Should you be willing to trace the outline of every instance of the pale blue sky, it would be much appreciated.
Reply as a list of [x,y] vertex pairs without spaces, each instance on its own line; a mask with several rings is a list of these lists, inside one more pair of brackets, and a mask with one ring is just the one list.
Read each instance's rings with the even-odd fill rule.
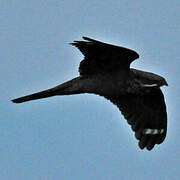
[[[150,180],[154,179],[173,180],[179,179],[180,173],[180,123],[179,116],[180,98],[179,94],[180,90],[180,22],[180,0],[159,0],[143,1],[121,0],[117,1],[107,0],[75,0],[33,0],[29,1],[21,0],[0,0],[0,93],[0,180],[50,180],[54,179],[67,180],[77,179],[82,180],[112,180],[125,179]],[[132,64],[132,67],[156,73],[165,77],[170,86],[162,88],[166,99],[168,114],[168,134],[164,143],[154,148],[151,152],[139,149],[133,133],[118,109],[108,101],[99,96],[91,95],[83,95],[56,97],[20,104],[11,104],[10,99],[52,87],[78,75],[78,66],[83,57],[77,49],[67,44],[75,40],[80,40],[82,35],[134,49],[140,54],[140,58]]]

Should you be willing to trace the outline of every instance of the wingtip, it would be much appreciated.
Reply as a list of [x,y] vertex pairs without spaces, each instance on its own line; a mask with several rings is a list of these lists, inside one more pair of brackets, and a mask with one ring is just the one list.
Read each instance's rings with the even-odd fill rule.
[[[75,46],[78,42],[81,42],[79,41],[75,40],[72,42],[67,44]],[[93,40],[85,36],[82,36],[82,39],[87,40]]]
[[87,36],[82,36],[82,39],[87,40],[91,39],[87,37],[85,37]]
[[169,86],[166,80],[165,81],[165,85],[168,86]]
[[70,45],[75,46],[75,43],[73,42],[71,43],[67,43]]
[[83,39],[88,41],[95,42],[101,42],[96,40],[95,40],[91,38],[84,36],[82,36]]
[[71,43],[67,43],[74,46],[78,45],[76,44],[78,43],[82,43],[83,42],[83,43],[87,41],[88,41],[95,42],[101,42],[96,40],[95,40],[85,36],[82,36],[82,39],[87,40],[85,41],[78,41],[76,40]]
[[68,43],[71,45],[74,46],[78,47],[77,46],[80,42],[84,42],[82,41],[74,41],[72,43]]
[[30,98],[29,94],[28,96],[24,96],[19,98],[13,99],[12,98],[11,102],[16,103],[21,103],[32,100],[34,99]]
[[10,101],[13,103],[21,103],[21,101],[19,101],[19,97],[18,99],[14,99]]

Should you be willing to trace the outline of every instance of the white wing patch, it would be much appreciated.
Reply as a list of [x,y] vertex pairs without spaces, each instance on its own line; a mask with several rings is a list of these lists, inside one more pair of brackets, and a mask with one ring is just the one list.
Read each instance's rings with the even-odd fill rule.
[[146,87],[157,87],[159,85],[157,84],[144,84],[141,86]]
[[164,131],[164,129],[144,129],[143,132],[143,134],[149,135],[147,134],[151,135],[162,134]]

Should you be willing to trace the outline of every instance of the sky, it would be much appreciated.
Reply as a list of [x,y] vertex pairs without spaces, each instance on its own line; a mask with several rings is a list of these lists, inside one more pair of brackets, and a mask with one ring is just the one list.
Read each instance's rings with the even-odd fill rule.
[[[107,0],[100,1],[96,0],[33,0],[29,1],[21,0],[0,0],[0,111],[0,180],[50,180],[54,179],[67,180],[77,179],[82,180],[108,180],[112,179],[139,180],[149,180],[153,179],[174,180],[179,179],[180,173],[180,123],[179,119],[180,95],[180,55],[179,51],[180,47],[180,19],[180,0],[159,0],[143,1],[121,0],[117,1]],[[9,100],[25,95],[46,89],[57,85],[78,76],[78,69],[79,63],[83,58],[82,54],[75,48],[67,44],[75,40],[80,40],[82,36],[86,36],[135,50],[140,54],[140,58],[132,63],[131,67],[156,73],[166,78],[169,87],[161,87],[166,99],[168,118],[168,129],[167,136],[163,144],[157,146],[151,151],[138,149],[138,143],[129,125],[116,107],[108,101],[101,97],[89,94],[55,97],[19,104],[14,104]]]

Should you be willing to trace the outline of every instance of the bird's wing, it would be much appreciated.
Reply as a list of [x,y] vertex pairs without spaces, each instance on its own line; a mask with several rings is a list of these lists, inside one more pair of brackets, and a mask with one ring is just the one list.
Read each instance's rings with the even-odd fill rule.
[[135,132],[135,136],[139,141],[139,147],[142,149],[146,147],[149,151],[153,148],[155,144],[159,144],[163,142],[166,136],[167,126],[167,116],[166,107],[163,94],[161,90],[159,88],[155,88],[155,89],[150,90],[150,92],[146,94],[142,95],[136,95],[130,94],[125,96],[117,97],[106,98],[108,99],[116,105],[117,105],[120,110],[124,116],[125,118],[131,126],[133,131]]
[[73,43],[69,43],[77,47],[82,53],[85,57],[83,61],[81,61],[79,69],[80,74],[83,75],[95,74],[100,73],[113,71],[121,69],[129,69],[130,63],[139,57],[139,55],[134,51],[126,48],[108,44],[95,40],[85,37],[82,38],[87,41],[74,41]]

